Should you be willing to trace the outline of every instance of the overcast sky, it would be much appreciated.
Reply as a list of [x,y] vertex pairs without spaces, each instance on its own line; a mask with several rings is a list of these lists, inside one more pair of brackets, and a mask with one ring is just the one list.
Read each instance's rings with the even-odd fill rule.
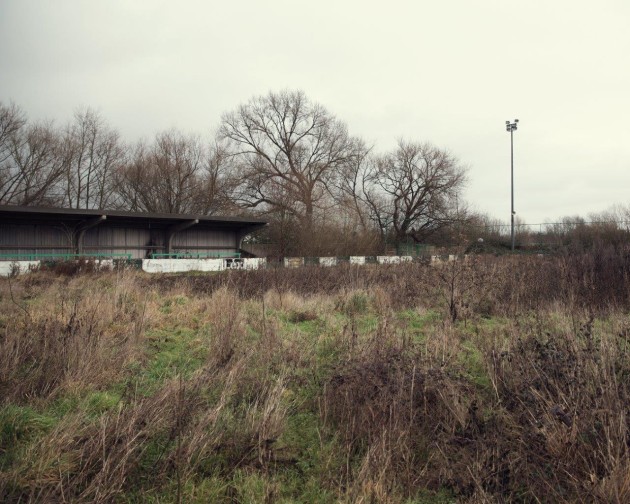
[[350,132],[374,144],[379,152],[393,148],[398,138],[428,141],[452,152],[470,169],[466,198],[474,208],[508,222],[510,209],[510,145],[505,120],[521,119],[515,135],[516,214],[530,223],[604,210],[615,203],[630,204],[630,2],[626,0],[431,0],[400,1],[342,0],[301,1],[297,0],[177,0],[0,0],[0,102],[16,101],[32,119],[53,119],[60,124],[69,120],[77,107],[92,106],[128,141],[153,137],[156,132],[171,128],[209,136],[223,114],[256,95],[286,89],[300,89],[347,123]]

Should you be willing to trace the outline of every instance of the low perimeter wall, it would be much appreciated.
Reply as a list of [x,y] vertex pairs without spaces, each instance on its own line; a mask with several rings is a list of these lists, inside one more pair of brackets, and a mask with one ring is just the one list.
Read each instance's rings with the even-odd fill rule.
[[232,269],[248,270],[262,268],[266,263],[266,258],[244,258],[242,259],[146,259],[142,260],[142,267],[143,271],[151,273],[168,273],[194,271],[205,272],[220,271]]
[[[268,265],[266,258],[208,258],[204,259],[142,259],[142,270],[149,273],[174,273],[194,271],[201,272],[209,272],[229,270],[250,270],[264,268]],[[407,256],[352,256],[343,258],[331,257],[308,258],[298,257],[285,258],[280,264],[288,268],[297,268],[305,265],[334,266],[343,262],[355,265],[376,264],[398,264],[419,261],[432,264],[457,260],[457,256],[452,255],[448,256],[415,257]],[[0,276],[7,276],[18,273],[26,273],[40,266],[40,261],[0,261]],[[113,260],[102,260],[97,262],[101,268],[105,269],[113,267]]]
[[[21,274],[30,272],[39,269],[42,261],[36,260],[31,261],[0,261],[0,277],[5,276],[9,276],[13,274]],[[100,260],[96,260],[94,263],[98,268],[106,270],[111,269],[115,262],[111,259],[102,259]]]
[[37,269],[40,265],[40,261],[0,261],[0,276],[9,276],[12,274],[20,274],[29,272],[33,269]]

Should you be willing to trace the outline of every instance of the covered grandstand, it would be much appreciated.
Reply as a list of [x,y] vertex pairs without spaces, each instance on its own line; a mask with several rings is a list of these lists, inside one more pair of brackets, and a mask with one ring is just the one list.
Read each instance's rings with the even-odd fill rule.
[[70,259],[80,257],[142,259],[149,258],[236,258],[249,255],[241,249],[243,237],[265,226],[265,221],[247,218],[173,214],[142,213],[121,211],[71,209],[17,206],[0,206],[0,260]]

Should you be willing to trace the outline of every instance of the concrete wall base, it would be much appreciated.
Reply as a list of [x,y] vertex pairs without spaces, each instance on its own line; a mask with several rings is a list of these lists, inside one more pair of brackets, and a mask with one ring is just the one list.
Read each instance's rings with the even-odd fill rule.
[[13,274],[20,274],[27,273],[40,266],[40,261],[0,261],[0,275],[5,277],[9,276]]
[[227,269],[246,270],[258,269],[266,266],[266,258],[221,259],[210,258],[206,259],[142,259],[142,270],[149,273],[175,273],[192,271],[205,272],[223,271]]
[[[227,270],[253,270],[265,268],[267,264],[266,258],[208,258],[204,259],[142,259],[142,270],[149,273],[176,273],[192,271],[203,272],[215,272]],[[384,265],[392,264],[411,263],[415,261],[413,256],[379,256],[375,257],[355,256],[350,256],[348,262],[352,265],[363,265],[375,263]],[[0,261],[0,276],[25,273],[38,268],[42,261]],[[458,260],[461,256],[452,255],[448,256],[436,256],[436,255],[419,260],[415,258],[416,262],[421,262],[434,265],[450,261]],[[340,259],[336,257],[320,257],[313,260],[312,264],[317,264],[324,267],[333,266],[340,264]],[[284,258],[284,267],[291,268],[297,268],[305,265],[305,259],[301,257]],[[96,261],[100,269],[111,269],[115,266],[112,259]],[[468,258],[463,256],[464,261]]]

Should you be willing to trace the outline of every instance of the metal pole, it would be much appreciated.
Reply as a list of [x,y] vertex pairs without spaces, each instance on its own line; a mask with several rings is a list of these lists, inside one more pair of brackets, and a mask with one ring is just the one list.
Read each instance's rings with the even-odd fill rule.
[[514,129],[510,128],[511,144],[511,249],[513,253],[515,249],[514,217],[515,213],[514,208],[514,166],[513,143],[513,130]]
[[511,160],[511,251],[514,252],[515,248],[515,239],[514,218],[515,214],[514,205],[514,158],[513,137],[513,133],[517,128],[519,120],[515,118],[514,122],[506,121],[506,129],[510,134]]

